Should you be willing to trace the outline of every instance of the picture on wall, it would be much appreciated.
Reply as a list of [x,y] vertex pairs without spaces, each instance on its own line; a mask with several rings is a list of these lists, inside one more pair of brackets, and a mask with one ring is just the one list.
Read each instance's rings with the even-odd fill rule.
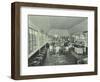
[[68,5],[54,4],[33,3],[23,2],[15,2],[11,4],[11,78],[16,80],[29,79],[47,78],[62,77],[76,76],[91,75],[97,75],[97,24],[97,7],[87,6]]

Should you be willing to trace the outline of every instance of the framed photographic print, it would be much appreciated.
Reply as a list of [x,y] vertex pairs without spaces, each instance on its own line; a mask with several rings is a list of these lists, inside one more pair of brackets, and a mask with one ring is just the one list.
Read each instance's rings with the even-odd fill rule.
[[11,75],[12,79],[20,80],[21,79],[26,79],[47,78],[62,77],[75,76],[92,75],[96,75],[97,73],[97,7],[87,6],[66,5],[57,4],[53,4],[33,3],[19,2],[15,2],[11,4],[12,13],[11,14],[11,38],[12,36],[11,45],[12,49],[10,50],[12,51],[11,56]]

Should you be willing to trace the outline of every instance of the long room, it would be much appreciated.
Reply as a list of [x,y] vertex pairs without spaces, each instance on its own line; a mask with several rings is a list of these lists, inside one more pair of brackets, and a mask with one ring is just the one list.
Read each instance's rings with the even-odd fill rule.
[[40,15],[29,15],[28,18],[28,66],[45,66],[62,65],[66,65],[83,64],[87,64],[88,58],[88,24],[88,18],[86,17],[62,16],[58,16]]

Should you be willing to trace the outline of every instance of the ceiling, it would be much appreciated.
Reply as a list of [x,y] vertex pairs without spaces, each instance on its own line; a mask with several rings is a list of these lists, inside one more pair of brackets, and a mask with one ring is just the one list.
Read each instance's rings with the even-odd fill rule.
[[35,25],[37,29],[44,30],[42,31],[48,32],[55,29],[60,30],[65,30],[70,31],[71,30],[72,32],[71,28],[72,30],[74,26],[87,19],[86,17],[78,17],[64,16],[40,16],[34,15],[30,15],[28,16],[29,22],[30,22]]

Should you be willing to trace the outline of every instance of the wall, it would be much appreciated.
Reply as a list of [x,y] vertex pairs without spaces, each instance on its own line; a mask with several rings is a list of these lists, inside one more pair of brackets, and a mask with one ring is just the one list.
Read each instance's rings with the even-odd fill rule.
[[[14,0],[1,0],[0,3],[0,11],[1,9],[0,16],[0,82],[17,82],[14,80],[10,79],[10,72],[11,68],[10,67],[11,63],[10,59],[11,61],[11,10],[10,12],[11,8],[11,2],[16,1]],[[27,1],[34,2],[49,3],[62,4],[77,5],[83,5],[94,6],[98,6],[99,8],[98,18],[98,22],[100,22],[100,0],[15,0],[18,1],[24,1],[29,2]],[[87,76],[71,77],[56,78],[48,79],[44,79],[32,80],[28,80],[28,82],[34,82],[32,81],[37,82],[57,82],[55,81],[60,82],[81,82],[79,81],[84,82],[92,82],[90,81],[96,82],[100,82],[100,69],[99,71],[99,75],[95,76],[96,75],[92,76]],[[98,32],[100,35],[100,25],[98,25]],[[100,47],[100,43],[98,43],[99,47],[98,45],[98,50]],[[98,57],[100,63],[100,56],[100,54]],[[22,82],[27,82],[27,80],[23,80]],[[100,42],[100,38],[98,38],[98,42]],[[99,55],[100,53],[100,49],[98,53]],[[99,65],[99,70],[100,68],[100,64]],[[20,80],[19,82],[21,82]]]

